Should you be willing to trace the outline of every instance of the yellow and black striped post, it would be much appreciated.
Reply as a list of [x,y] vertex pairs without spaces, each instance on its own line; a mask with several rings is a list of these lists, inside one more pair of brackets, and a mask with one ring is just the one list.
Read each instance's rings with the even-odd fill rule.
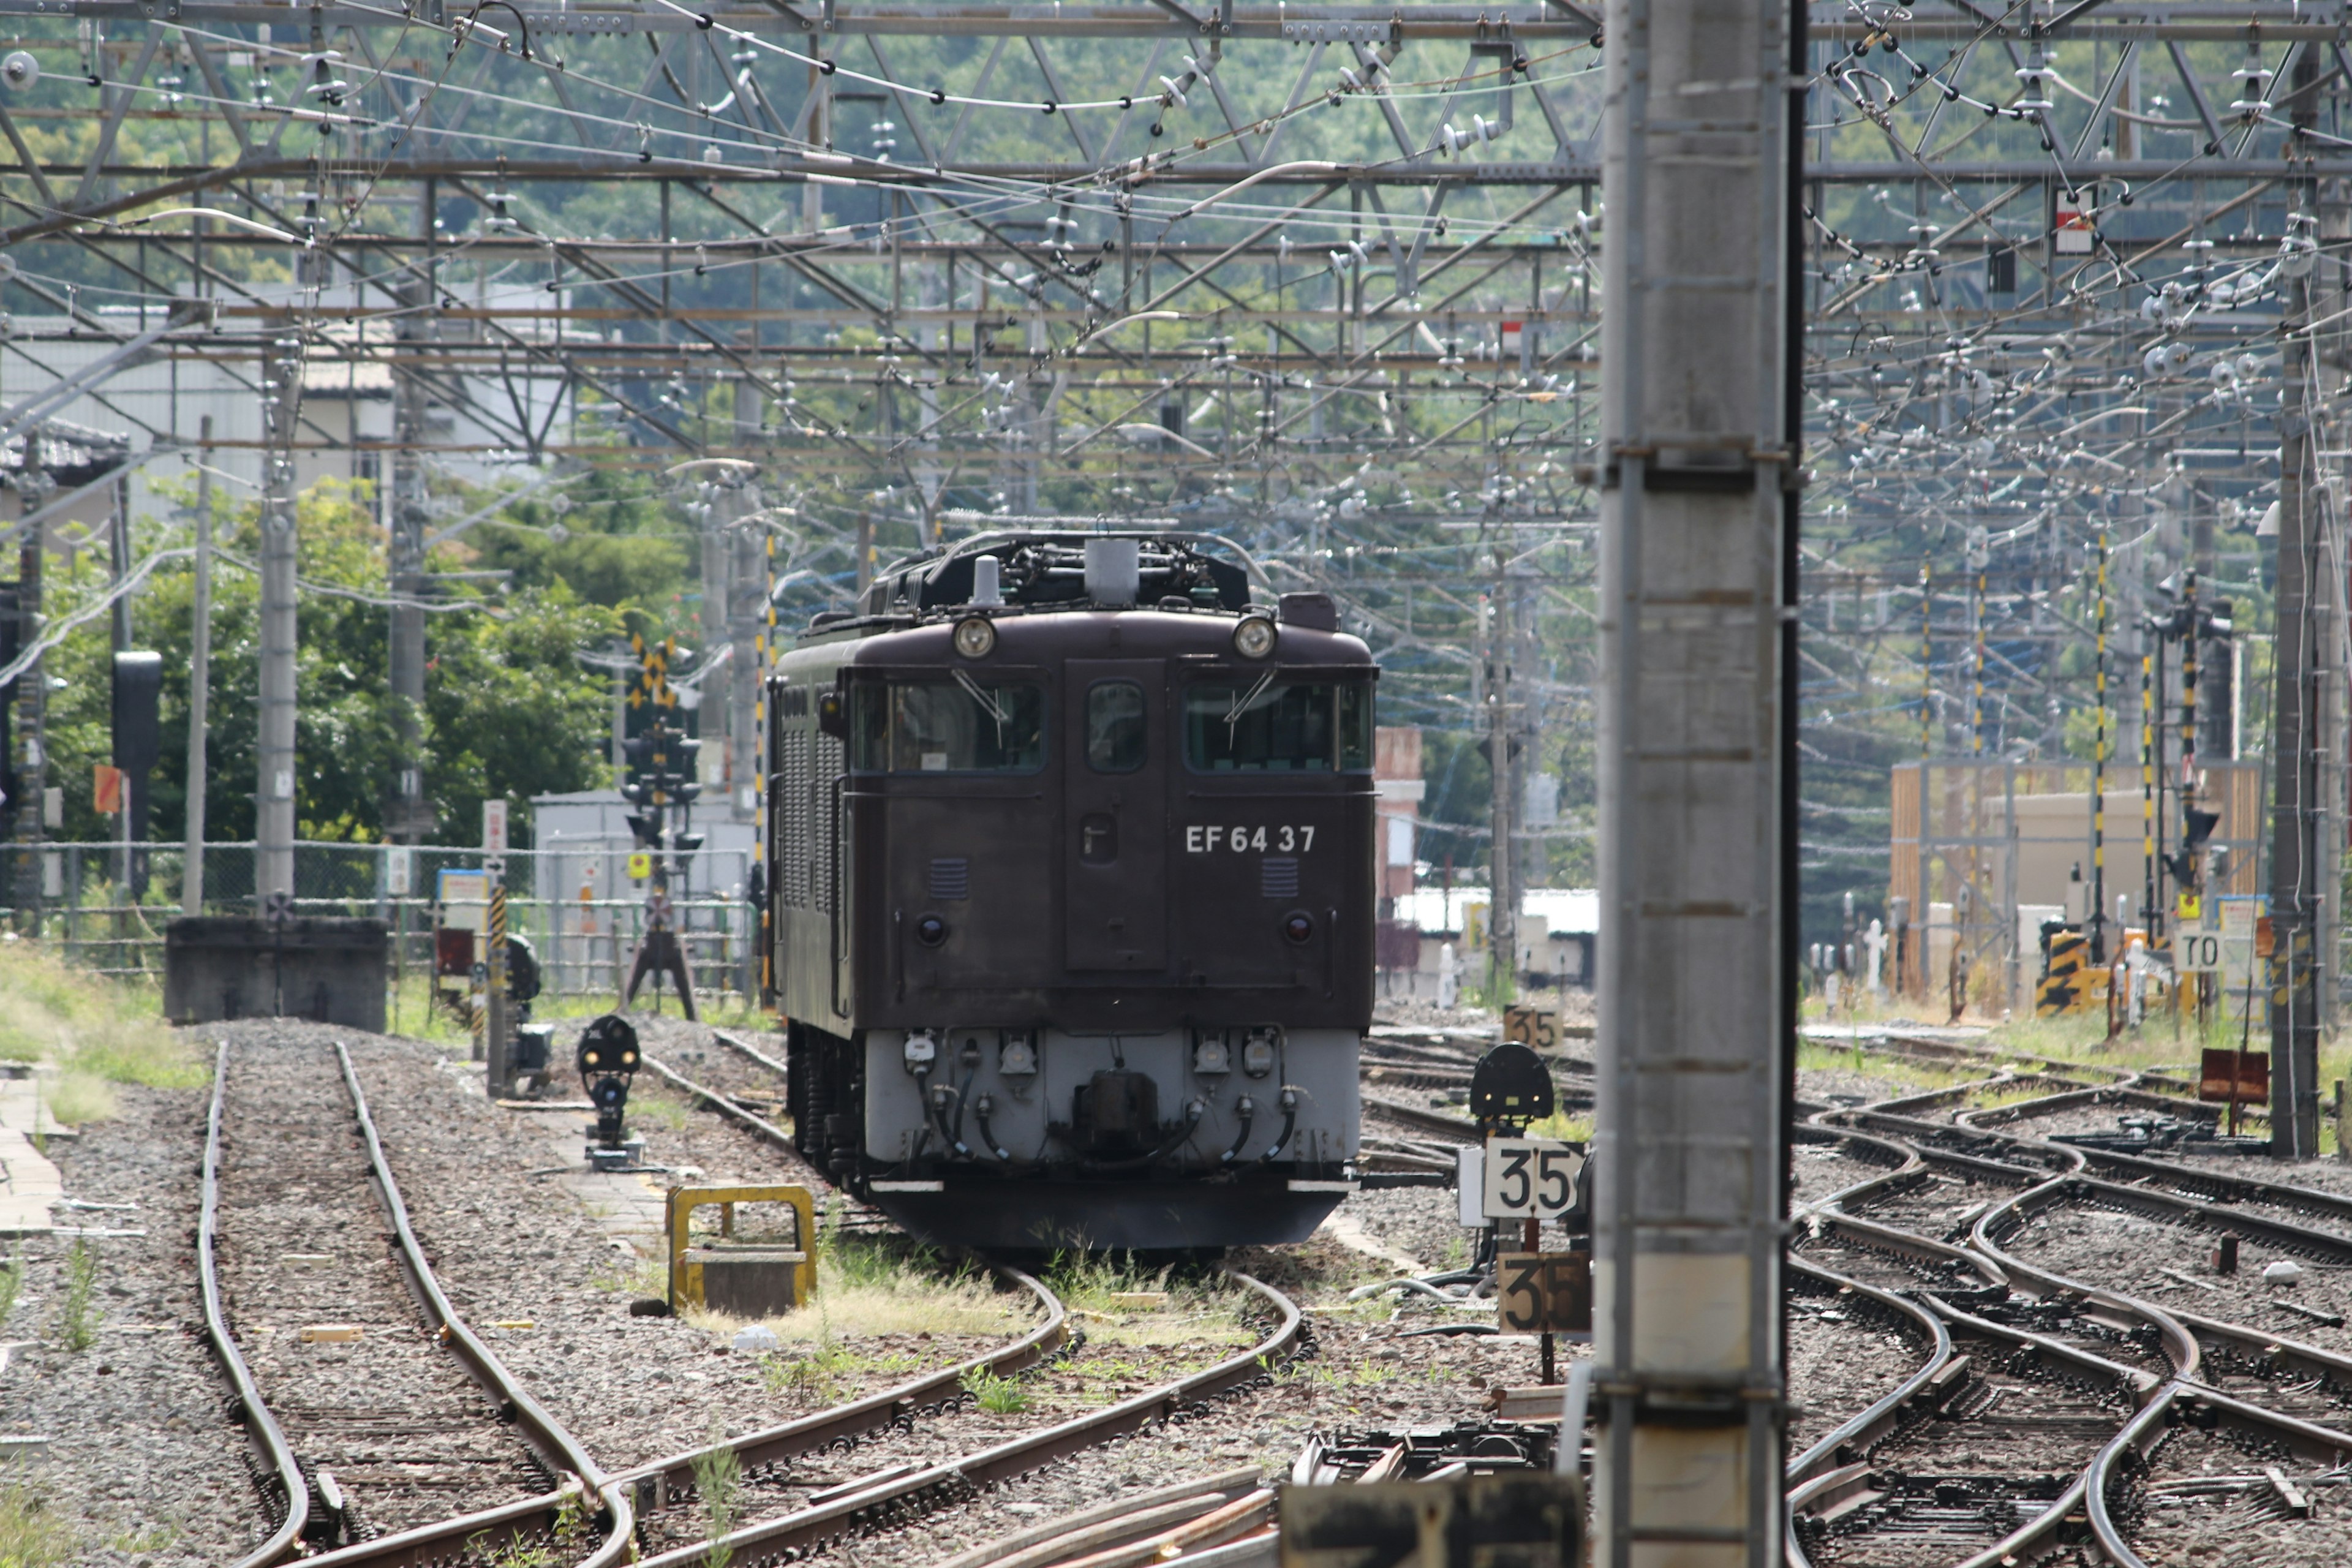
[[491,868],[486,958],[488,975],[483,1012],[488,1085],[493,1097],[508,1092],[511,1087],[511,1015],[508,994],[508,898],[501,868]]

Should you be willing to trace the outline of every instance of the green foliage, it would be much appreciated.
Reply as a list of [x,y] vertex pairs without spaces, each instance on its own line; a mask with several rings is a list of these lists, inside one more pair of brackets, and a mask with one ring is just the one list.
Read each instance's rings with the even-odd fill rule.
[[[714,1421],[708,1447],[694,1456],[691,1465],[695,1486],[703,1506],[703,1527],[707,1539],[716,1542],[734,1529],[741,1510],[741,1470],[740,1459],[731,1447],[726,1447],[724,1429]],[[725,1568],[733,1554],[731,1547],[714,1543],[705,1556],[706,1568]]]
[[82,1237],[76,1237],[67,1255],[67,1286],[58,1318],[58,1338],[68,1350],[78,1352],[88,1349],[96,1340],[96,1326],[92,1305],[98,1263],[96,1253]]
[[67,1561],[72,1543],[63,1522],[48,1512],[44,1500],[21,1479],[12,1479],[5,1489],[0,1489],[0,1568],[47,1568]]
[[[467,584],[448,591],[465,608],[429,615],[424,730],[426,788],[442,822],[472,824],[486,795],[514,799],[592,787],[604,779],[611,697],[610,679],[573,657],[621,636],[625,620],[619,605],[589,596],[560,567],[573,553],[598,560],[593,515],[570,525],[580,544],[519,575],[510,593],[483,593]],[[404,759],[389,682],[385,552],[371,486],[326,479],[299,499],[298,569],[303,584],[298,646],[298,828],[304,837],[371,841],[382,837],[384,803]],[[254,830],[252,790],[257,721],[258,584],[250,569],[259,546],[257,507],[216,489],[212,496],[220,563],[215,577],[207,742],[209,837],[248,838]],[[88,781],[110,752],[110,643],[103,616],[71,633],[47,659],[55,679],[48,728],[53,779],[64,785],[68,838],[111,837],[111,820],[94,814]],[[152,780],[152,837],[168,841],[184,834],[186,720],[193,642],[193,573],[184,562],[160,571],[133,605],[133,643],[164,654],[163,752]],[[47,607],[56,616],[101,592],[109,571],[101,551],[60,556],[50,574]],[[649,558],[629,557],[591,582],[596,594],[630,580],[659,586],[670,582]],[[138,552],[187,543],[183,516],[137,519]],[[149,898],[168,900],[175,890],[155,884]],[[193,486],[181,486],[184,506],[193,505]]]
[[186,1042],[160,1022],[154,993],[69,969],[52,952],[30,942],[0,942],[0,1059],[53,1062],[66,1069],[44,1096],[53,1117],[69,1124],[101,1119],[115,1110],[111,1083],[175,1089],[205,1083],[208,1074]]
[[1018,1380],[998,1374],[985,1368],[974,1367],[964,1375],[961,1384],[983,1411],[999,1415],[1015,1415],[1026,1409],[1029,1402],[1026,1390]]
[[0,1326],[4,1328],[21,1294],[26,1266],[21,1250],[8,1259],[5,1267],[0,1267]]

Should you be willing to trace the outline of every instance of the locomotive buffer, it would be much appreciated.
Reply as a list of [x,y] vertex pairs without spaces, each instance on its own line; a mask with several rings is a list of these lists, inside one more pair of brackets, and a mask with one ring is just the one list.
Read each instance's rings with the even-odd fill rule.
[[690,965],[676,930],[671,889],[674,854],[699,849],[704,836],[684,830],[701,786],[695,779],[695,763],[701,742],[686,737],[663,712],[643,734],[624,741],[632,775],[623,788],[624,798],[638,809],[626,817],[638,845],[650,853],[652,866],[643,933],[621,1002],[625,1008],[633,1002],[646,978],[652,974],[657,1011],[663,974],[672,978],[688,1020],[698,1019]]

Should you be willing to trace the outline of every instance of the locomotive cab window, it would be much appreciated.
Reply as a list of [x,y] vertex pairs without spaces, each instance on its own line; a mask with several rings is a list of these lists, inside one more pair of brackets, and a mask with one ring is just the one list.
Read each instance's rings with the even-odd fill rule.
[[1186,689],[1183,720],[1187,763],[1195,770],[1208,772],[1361,772],[1371,767],[1373,710],[1371,688],[1365,683],[1276,679],[1270,675],[1244,685],[1199,684]]
[[1087,691],[1086,719],[1087,761],[1091,768],[1097,773],[1122,773],[1138,770],[1145,763],[1148,723],[1145,695],[1141,686],[1132,681],[1117,680],[1098,682]]
[[858,771],[900,773],[1019,773],[1037,771],[1045,761],[1045,690],[1037,682],[980,681],[958,672],[956,680],[862,683],[853,688],[852,766]]

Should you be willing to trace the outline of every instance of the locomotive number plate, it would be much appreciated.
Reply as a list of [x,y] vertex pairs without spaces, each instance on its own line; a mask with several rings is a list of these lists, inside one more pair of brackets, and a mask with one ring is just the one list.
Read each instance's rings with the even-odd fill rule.
[[1266,826],[1263,826],[1188,825],[1184,832],[1187,853],[1208,853],[1216,851],[1298,853],[1311,850],[1317,832],[1316,825]]

